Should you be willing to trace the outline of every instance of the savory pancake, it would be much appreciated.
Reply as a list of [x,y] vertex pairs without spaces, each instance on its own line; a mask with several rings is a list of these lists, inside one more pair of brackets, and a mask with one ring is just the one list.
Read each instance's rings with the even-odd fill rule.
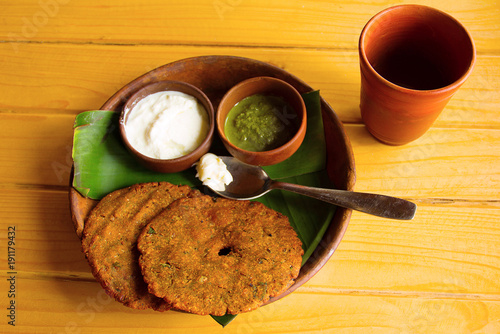
[[260,306],[274,296],[281,294],[292,284],[299,273],[303,253],[302,244],[291,226],[287,217],[258,202],[230,200],[203,195],[198,197],[178,199],[151,221],[143,230],[138,239],[138,248],[141,254],[139,260],[143,275],[151,293],[162,298],[176,309],[202,315],[213,315],[236,314],[253,310]]
[[150,294],[142,276],[138,261],[139,254],[136,247],[137,239],[144,226],[154,217],[176,200],[183,197],[200,195],[199,191],[193,190],[187,186],[178,186],[165,182],[154,182],[134,185],[130,187],[115,191],[105,196],[91,212],[85,223],[82,240],[82,249],[92,269],[93,274],[107,292],[117,300],[132,308],[141,309],[152,308],[159,311],[169,310],[170,306],[167,302]]

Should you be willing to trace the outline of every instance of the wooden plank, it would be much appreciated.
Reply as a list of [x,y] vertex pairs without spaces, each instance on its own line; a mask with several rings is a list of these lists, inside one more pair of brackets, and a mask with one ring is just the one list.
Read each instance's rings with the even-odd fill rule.
[[[210,333],[228,331],[232,333],[313,333],[317,332],[332,333],[389,333],[495,333],[500,330],[500,300],[479,300],[458,298],[378,296],[353,295],[337,293],[312,293],[301,289],[281,300],[252,312],[241,314],[231,323],[224,330],[208,316],[200,316],[170,311],[164,313],[126,308],[106,295],[97,283],[93,283],[47,279],[29,279],[20,274],[17,278],[16,317],[16,328],[25,332],[71,333],[135,333],[139,332],[184,334],[191,333]],[[11,332],[13,328],[4,321],[0,324],[0,332]],[[6,291],[8,283],[1,280],[0,289]]]
[[397,221],[384,219],[357,212],[353,212],[348,229],[342,241],[330,260],[314,278],[308,282],[308,287],[313,291],[340,291],[375,295],[383,291],[388,294],[402,295],[425,296],[433,293],[451,298],[455,295],[469,298],[500,299],[500,251],[498,244],[500,233],[498,226],[500,219],[500,203],[456,203],[450,202],[423,203],[419,202],[415,218],[411,221]]
[[[157,67],[183,58],[222,53],[218,47],[160,46],[150,46],[81,45],[63,44],[50,45],[42,44],[24,44],[19,46],[19,51],[14,58],[8,44],[0,44],[0,71],[3,75],[0,87],[3,93],[0,97],[0,111],[9,112],[52,113],[75,113],[99,108],[108,98],[124,85],[139,76]],[[224,54],[253,58],[276,65],[295,75],[307,83],[314,89],[319,89],[322,95],[337,113],[343,122],[352,123],[361,123],[359,104],[360,83],[358,57],[356,51],[340,50],[317,50],[250,48],[229,47],[224,49]],[[498,105],[500,105],[500,57],[480,55],[472,75],[460,90],[454,96],[436,122],[435,126],[446,127],[500,128],[500,119],[498,115]]]
[[453,129],[433,127],[419,139],[406,145],[397,147],[382,145],[369,134],[363,125],[353,125],[346,128],[352,144],[356,162],[357,175],[356,190],[369,192],[382,193],[395,196],[415,198],[449,198],[467,200],[481,200],[500,201],[500,164],[492,162],[500,160],[500,131],[490,129]]
[[[142,2],[120,1],[20,0],[0,3],[0,134],[0,239],[1,303],[4,309],[0,332],[97,333],[207,333],[220,332],[253,333],[500,333],[500,250],[498,246],[500,213],[500,120],[498,113],[500,98],[500,8],[496,1],[444,1],[428,3],[452,14],[466,25],[476,41],[478,60],[473,74],[450,102],[429,132],[417,141],[401,147],[382,146],[366,132],[359,115],[359,70],[356,47],[361,28],[372,15],[394,3],[385,0],[336,3],[321,0],[305,1],[280,1],[203,0],[198,2],[147,0]],[[224,330],[210,318],[175,312],[162,313],[129,309],[109,298],[91,274],[71,224],[67,191],[71,163],[72,123],[77,112],[98,108],[109,96],[132,79],[160,65],[187,57],[221,53],[253,58],[272,63],[298,76],[320,92],[338,113],[352,142],[357,168],[356,190],[388,194],[414,200],[419,206],[414,221],[392,221],[354,212],[347,233],[331,259],[316,276],[288,297],[256,311],[240,315]],[[10,277],[7,255],[7,227],[16,227],[16,328],[8,325]]]
[[[16,236],[16,271],[48,273],[67,273],[72,272],[80,277],[92,279],[90,269],[81,250],[80,241],[77,237],[72,224],[70,215],[68,193],[63,191],[39,190],[20,190],[1,188],[0,193],[0,225],[2,231],[6,231],[11,227],[15,228]],[[6,232],[1,237],[0,250],[7,255]],[[1,256],[0,261],[2,270],[7,268],[7,257]]]
[[70,115],[20,114],[0,114],[0,171],[0,184],[16,184],[20,186],[29,185],[50,187],[57,186],[67,188],[69,184],[72,162],[71,158],[74,116]]
[[[315,277],[307,283],[309,292],[319,293],[341,291],[345,293],[360,292],[364,294],[423,295],[434,293],[444,296],[456,294],[468,298],[481,294],[500,299],[500,251],[498,247],[500,212],[500,203],[419,203],[417,214],[413,221],[393,221],[354,212],[347,233],[331,259]],[[40,275],[47,277],[88,281],[94,281],[81,249],[70,219],[68,198],[66,192],[41,190],[25,190],[0,188],[0,229],[6,232],[9,226],[16,227],[16,269],[28,277],[38,279]],[[6,253],[6,233],[0,237],[0,252]],[[1,257],[0,262],[1,268],[7,268],[7,257]],[[358,275],[366,271],[371,275]]]
[[[418,140],[405,146],[395,147],[380,144],[360,125],[345,125],[350,138],[356,159],[357,177],[356,190],[360,191],[384,193],[389,195],[413,198],[436,198],[478,200],[498,200],[500,185],[500,165],[489,163],[500,158],[500,132],[489,129],[473,129],[433,128]],[[72,162],[71,156],[73,115],[15,114],[0,113],[0,183],[46,186],[68,186]],[[468,181],[464,183],[464,174]]]
[[[323,1],[276,1],[208,0],[196,2],[196,7],[185,1],[169,1],[168,7],[158,0],[143,1],[139,4],[131,0],[109,1],[104,5],[98,0],[86,1],[85,3],[66,0],[23,0],[10,4],[1,3],[0,12],[0,39],[11,43],[11,47],[14,51],[20,43],[31,41],[124,44],[149,44],[153,43],[214,45],[285,46],[312,48],[356,49],[360,32],[368,20],[378,12],[395,4],[390,1],[363,1],[339,3]],[[500,7],[494,2],[469,1],[436,1],[430,5],[447,12],[463,23],[470,31],[478,47],[483,52],[500,52]],[[414,3],[411,1],[404,1],[400,3]]]

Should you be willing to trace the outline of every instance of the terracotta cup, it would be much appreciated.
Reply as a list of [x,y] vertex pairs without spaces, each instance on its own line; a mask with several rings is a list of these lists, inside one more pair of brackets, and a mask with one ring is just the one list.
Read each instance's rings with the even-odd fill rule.
[[374,16],[365,26],[359,39],[359,49],[361,76],[361,97],[360,106],[362,118],[369,132],[381,142],[392,145],[400,145],[408,143],[422,136],[430,127],[453,95],[470,75],[475,61],[475,48],[472,38],[466,30],[456,19],[445,13],[429,7],[418,5],[402,5],[386,9]]

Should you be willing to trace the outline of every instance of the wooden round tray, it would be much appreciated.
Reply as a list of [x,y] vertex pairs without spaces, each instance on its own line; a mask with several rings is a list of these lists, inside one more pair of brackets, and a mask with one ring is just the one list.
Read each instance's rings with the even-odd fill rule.
[[[170,63],[155,69],[139,77],[116,92],[100,109],[120,112],[124,104],[131,95],[144,86],[150,83],[163,80],[175,80],[187,82],[201,89],[211,99],[215,110],[225,92],[240,81],[257,76],[269,76],[278,78],[288,82],[302,94],[314,90],[301,80],[280,68],[267,63],[246,58],[230,56],[205,56],[185,59]],[[327,150],[327,172],[329,177],[338,189],[353,190],[355,179],[355,168],[353,155],[349,141],[342,124],[333,110],[322,97],[321,104]],[[352,210],[338,207],[325,234],[314,252],[301,269],[299,276],[294,284],[282,295],[272,298],[268,303],[275,301],[291,293],[315,275],[330,258],[339,244],[347,228]],[[81,238],[86,216],[98,201],[83,197],[74,188],[70,188],[70,205],[73,221],[77,235]]]

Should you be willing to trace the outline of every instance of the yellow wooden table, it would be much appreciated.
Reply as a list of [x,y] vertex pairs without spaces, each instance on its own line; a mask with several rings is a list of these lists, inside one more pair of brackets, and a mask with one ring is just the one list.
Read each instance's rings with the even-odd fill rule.
[[[0,333],[500,333],[500,4],[496,1],[419,1],[450,13],[468,28],[475,41],[478,55],[475,70],[430,130],[419,140],[401,147],[384,146],[371,137],[362,124],[358,105],[360,82],[357,43],[361,29],[371,16],[399,1],[289,1],[211,0],[188,1],[72,0],[3,0],[0,4],[0,266]],[[211,318],[175,312],[134,311],[107,297],[91,274],[71,222],[68,195],[71,165],[72,125],[76,114],[98,108],[118,89],[141,74],[164,64],[187,57],[216,54],[243,56],[275,64],[305,81],[320,92],[339,115],[351,140],[357,166],[356,190],[402,197],[417,202],[418,211],[414,221],[393,221],[354,212],[344,239],[331,259],[317,275],[290,296],[252,312],[240,315],[224,329]]]

